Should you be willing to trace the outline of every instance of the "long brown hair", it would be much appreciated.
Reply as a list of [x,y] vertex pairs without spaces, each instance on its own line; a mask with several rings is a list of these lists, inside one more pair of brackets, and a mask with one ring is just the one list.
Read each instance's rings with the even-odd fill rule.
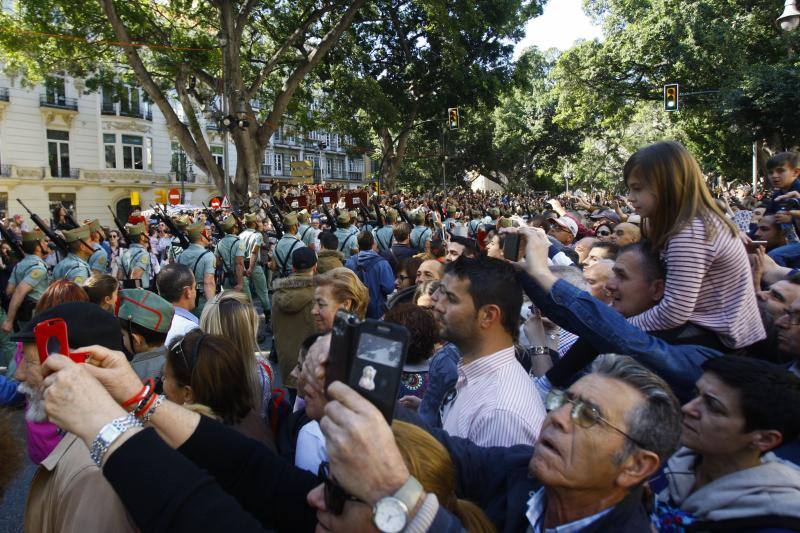
[[713,198],[704,180],[699,164],[689,151],[680,143],[672,141],[661,141],[642,148],[633,154],[625,164],[623,172],[624,180],[626,184],[633,173],[656,195],[657,209],[642,222],[643,233],[652,244],[654,250],[662,250],[669,239],[681,231],[696,218],[701,218],[706,232],[706,238],[711,239],[715,232],[715,218],[736,237],[738,230],[734,223],[726,217]]
[[82,287],[71,281],[64,279],[54,281],[44,292],[35,307],[34,314],[38,314],[58,305],[69,302],[89,302],[90,300],[86,292]]
[[495,528],[483,511],[475,504],[466,500],[458,499],[455,493],[456,472],[451,458],[444,446],[428,433],[415,425],[396,420],[392,424],[392,429],[397,445],[410,474],[416,478],[427,492],[435,494],[441,506],[453,513],[468,532],[495,532]]

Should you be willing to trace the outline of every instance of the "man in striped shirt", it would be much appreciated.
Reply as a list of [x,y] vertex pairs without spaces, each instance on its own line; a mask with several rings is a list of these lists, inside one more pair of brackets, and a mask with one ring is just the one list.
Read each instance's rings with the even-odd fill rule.
[[533,383],[515,357],[513,334],[518,326],[523,293],[516,279],[513,267],[504,261],[485,257],[474,259],[462,257],[447,265],[441,287],[434,295],[435,302],[434,311],[439,322],[441,337],[457,346],[462,355],[458,368],[458,378],[455,388],[446,396],[442,406],[443,429],[451,435],[466,438],[481,446],[509,446],[517,444],[532,445],[536,440],[545,415],[545,409]]

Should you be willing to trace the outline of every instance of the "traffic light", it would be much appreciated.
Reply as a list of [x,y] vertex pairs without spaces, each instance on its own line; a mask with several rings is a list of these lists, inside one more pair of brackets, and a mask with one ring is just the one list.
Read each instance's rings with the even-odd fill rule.
[[155,197],[155,203],[158,204],[162,204],[162,205],[167,203],[167,191],[164,189],[158,189],[154,191]]
[[679,86],[676,82],[676,84],[666,84],[664,87],[664,107],[665,111],[670,112],[679,111]]
[[449,129],[454,130],[459,129],[460,125],[460,120],[458,107],[454,108],[448,108],[448,115]]

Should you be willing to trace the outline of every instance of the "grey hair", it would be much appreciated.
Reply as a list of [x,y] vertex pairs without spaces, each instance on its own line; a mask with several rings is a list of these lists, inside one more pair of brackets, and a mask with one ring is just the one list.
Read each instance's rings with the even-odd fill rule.
[[564,280],[580,290],[585,291],[589,290],[588,284],[584,278],[582,272],[578,267],[570,265],[554,265],[550,267],[551,273],[560,279]]
[[[627,433],[633,439],[642,444],[643,448],[657,454],[662,462],[672,455],[678,447],[681,431],[682,417],[680,403],[669,386],[665,381],[629,356],[613,354],[604,354],[597,357],[592,365],[592,372],[606,377],[619,380],[638,390],[645,398],[645,402],[626,414]],[[618,465],[631,454],[638,445],[627,439],[623,451],[614,458]]]

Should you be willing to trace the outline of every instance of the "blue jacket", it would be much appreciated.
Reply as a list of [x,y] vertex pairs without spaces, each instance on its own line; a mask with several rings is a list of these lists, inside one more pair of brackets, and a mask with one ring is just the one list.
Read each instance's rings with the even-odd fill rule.
[[434,354],[430,361],[428,387],[422,400],[418,410],[419,417],[432,428],[441,427],[440,406],[446,394],[456,383],[458,378],[457,367],[461,357],[460,351],[454,344],[447,342]]
[[[522,445],[507,447],[480,447],[466,439],[448,436],[443,430],[433,430],[433,434],[448,450],[455,466],[457,481],[456,494],[475,503],[482,508],[500,532],[526,533],[530,525],[526,517],[527,503],[533,493],[542,485],[528,473],[528,467],[533,451],[533,447]],[[582,533],[595,532],[627,532],[650,531],[649,517],[642,503],[642,489],[636,489],[606,515],[582,529]],[[441,506],[429,531],[434,532],[458,531],[458,520]]]
[[9,406],[22,404],[25,396],[16,391],[19,384],[16,380],[0,375],[0,406]]
[[556,282],[549,293],[545,293],[531,277],[522,271],[518,277],[523,289],[533,302],[549,319],[588,342],[600,353],[615,353],[631,356],[660,376],[670,385],[678,398],[683,401],[693,398],[695,383],[702,373],[701,365],[705,360],[722,355],[719,351],[699,345],[672,345],[630,324],[620,313],[589,294],[562,280]]
[[347,260],[345,266],[356,273],[360,279],[368,289],[370,299],[366,315],[369,318],[377,319],[383,317],[387,296],[395,290],[395,281],[392,269],[387,260],[374,251],[361,251]]

